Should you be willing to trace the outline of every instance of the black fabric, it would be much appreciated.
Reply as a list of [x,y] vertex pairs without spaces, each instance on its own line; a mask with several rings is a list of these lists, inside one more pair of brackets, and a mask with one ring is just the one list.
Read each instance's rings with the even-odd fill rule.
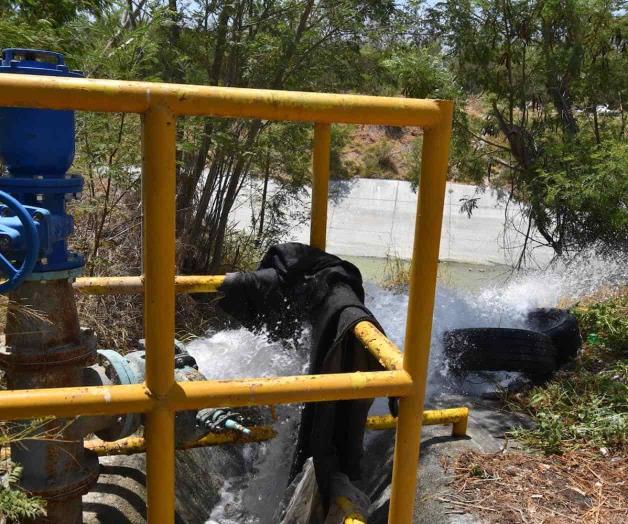
[[[352,328],[360,321],[367,320],[380,327],[372,314],[364,305],[364,291],[360,272],[354,265],[318,249],[300,243],[288,243],[272,247],[266,254],[255,272],[229,274],[220,289],[224,296],[219,303],[221,308],[252,329],[265,325],[272,335],[284,338],[293,335],[305,321],[310,321],[312,328],[310,362],[310,374],[382,370],[381,365],[361,345],[352,334]],[[302,415],[295,459],[293,465],[293,475],[299,472],[309,456],[313,457],[319,490],[327,504],[331,476],[338,471],[344,473],[352,480],[360,479],[360,464],[366,419],[372,400],[368,399],[306,404]]]

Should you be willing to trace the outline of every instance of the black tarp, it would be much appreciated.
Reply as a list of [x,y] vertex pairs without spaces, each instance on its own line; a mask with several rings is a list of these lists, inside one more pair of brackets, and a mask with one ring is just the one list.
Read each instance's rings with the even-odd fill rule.
[[[364,291],[360,272],[353,264],[318,249],[299,243],[288,243],[271,247],[254,272],[228,274],[220,290],[224,295],[219,302],[220,307],[252,330],[264,325],[272,335],[283,338],[291,337],[304,322],[310,322],[311,328],[310,374],[382,370],[381,365],[362,346],[352,334],[352,328],[360,321],[367,320],[380,327],[373,315],[364,305]],[[308,457],[313,456],[318,486],[324,500],[328,504],[330,480],[335,471],[344,472],[352,481],[360,478],[360,464],[366,419],[372,399],[309,403],[303,411],[293,469],[293,476],[299,471]]]

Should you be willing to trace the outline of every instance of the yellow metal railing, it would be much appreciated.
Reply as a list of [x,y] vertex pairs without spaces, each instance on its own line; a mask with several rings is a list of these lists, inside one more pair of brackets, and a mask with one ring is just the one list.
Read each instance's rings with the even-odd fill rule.
[[[135,82],[45,77],[22,75],[0,75],[0,106],[104,112],[140,113],[143,117],[142,195],[144,211],[143,276],[92,281],[94,291],[144,292],[144,327],[146,343],[146,379],[145,384],[104,387],[76,387],[0,392],[0,419],[18,419],[47,416],[71,416],[142,412],[146,414],[147,493],[148,519],[150,524],[174,522],[174,412],[180,410],[209,407],[254,405],[395,396],[400,397],[389,521],[396,524],[411,523],[427,371],[453,104],[447,101],[226,88]],[[314,122],[314,136],[311,244],[324,250],[326,240],[330,130],[330,123],[418,126],[424,128],[421,174],[404,350],[400,356],[368,326],[357,326],[357,334],[388,371],[177,383],[174,376],[174,324],[175,292],[195,292],[204,286],[218,288],[220,277],[206,277],[202,284],[187,277],[175,277],[175,143],[176,117],[188,115]]]

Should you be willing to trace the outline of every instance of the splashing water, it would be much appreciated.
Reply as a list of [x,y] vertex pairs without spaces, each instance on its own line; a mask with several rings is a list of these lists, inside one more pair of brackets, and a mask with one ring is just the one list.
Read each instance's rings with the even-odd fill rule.
[[[473,327],[497,327],[524,328],[527,311],[533,308],[571,304],[604,288],[628,284],[628,266],[619,258],[613,261],[582,259],[566,267],[562,266],[542,272],[522,272],[475,292],[453,289],[441,284],[437,287],[431,345],[428,397],[433,397],[444,391],[460,391],[461,385],[449,375],[441,341],[444,332],[451,329]],[[244,446],[242,451],[246,462],[246,475],[225,482],[221,500],[211,514],[208,524],[262,524],[273,522],[273,515],[281,500],[287,481],[296,436],[299,408],[295,406],[280,406],[278,410],[277,437],[271,441]],[[242,328],[222,331],[191,342],[187,348],[198,362],[200,370],[209,378],[231,378],[301,374],[307,371],[309,332],[305,330],[300,341],[270,341],[264,333],[254,334]],[[368,282],[365,286],[367,305],[384,328],[389,338],[402,348],[405,329],[408,294],[384,289]],[[386,403],[378,400],[374,405],[374,412],[383,413]],[[468,385],[462,389],[467,393],[478,393]]]

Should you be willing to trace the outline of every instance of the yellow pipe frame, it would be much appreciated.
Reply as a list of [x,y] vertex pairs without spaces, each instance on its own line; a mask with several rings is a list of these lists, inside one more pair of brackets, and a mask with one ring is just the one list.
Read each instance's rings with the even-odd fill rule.
[[[144,276],[126,276],[124,277],[83,277],[76,279],[73,285],[75,289],[84,294],[98,295],[121,294],[139,294],[144,293]],[[204,275],[200,276],[185,276],[177,275],[175,278],[175,291],[177,294],[190,293],[208,293],[217,292],[224,281],[225,277],[221,275],[217,276]]]
[[[439,425],[452,424],[452,436],[459,437],[463,437],[466,435],[469,410],[466,406],[465,407],[452,408],[436,410],[426,410],[423,412],[422,425]],[[395,429],[397,426],[397,419],[389,415],[387,416],[374,416],[368,417],[366,427],[371,430],[376,430]]]
[[167,395],[158,397],[148,389],[148,383],[116,386],[99,386],[0,391],[0,420],[12,420],[42,417],[50,415],[70,417],[82,415],[110,415],[129,412],[151,412],[159,409],[182,410],[229,406],[233,407],[370,398],[389,396],[405,396],[411,391],[412,383],[409,375],[403,370],[385,371],[275,377],[229,380],[218,380],[187,382],[174,382]]
[[[174,371],[175,305],[175,203],[176,116],[167,105],[153,105],[143,114],[142,139],[142,197],[144,212],[143,249],[144,297],[144,328],[146,348],[146,366],[145,383],[152,396],[158,400],[167,399],[175,383]],[[174,485],[175,463],[174,411],[159,401],[145,416],[146,441],[147,507],[147,522],[158,522],[163,516],[175,515],[175,489]]]
[[412,521],[420,443],[420,436],[428,369],[433,309],[435,297],[437,270],[447,169],[449,142],[451,131],[453,103],[446,101],[439,101],[443,117],[438,125],[424,130],[420,180],[410,280],[403,363],[404,369],[412,376],[413,386],[412,394],[400,399],[393,465],[392,486],[389,515],[389,522],[408,524]]
[[167,107],[178,116],[187,115],[326,123],[344,123],[399,126],[435,126],[443,119],[443,113],[439,101],[402,98],[236,88],[94,79],[78,79],[24,75],[0,76],[0,106],[75,110],[99,112],[147,113],[152,107]]
[[[250,427],[251,434],[246,436],[236,432],[228,431],[221,433],[210,433],[195,441],[180,444],[176,446],[176,450],[182,450],[230,444],[240,444],[265,441],[276,437],[276,432],[270,427],[266,426]],[[129,455],[146,452],[146,439],[142,437],[128,437],[112,442],[107,442],[96,439],[85,441],[85,448],[96,453],[98,456]]]
[[330,124],[316,123],[314,127],[314,140],[312,168],[312,201],[311,218],[310,245],[318,248],[324,251],[326,244],[327,214],[330,159],[331,129]]
[[[0,391],[0,419],[20,419],[47,416],[71,416],[146,412],[146,428],[148,523],[174,522],[174,411],[204,407],[237,406],[396,396],[400,397],[389,523],[411,524],[427,369],[453,103],[448,101],[280,91],[22,75],[0,75],[0,106],[83,111],[140,113],[143,118],[142,192],[144,209],[143,276],[79,280],[76,285],[80,291],[94,293],[144,293],[144,324],[146,343],[146,383],[136,385]],[[175,156],[176,116],[186,115],[314,122],[314,137],[311,243],[325,250],[331,123],[342,123],[424,127],[422,163],[404,353],[400,353],[372,324],[360,323],[354,333],[388,371],[272,378],[176,383],[173,375],[174,293],[214,292],[220,287],[221,277],[175,277]]]
[[[249,428],[251,435],[245,435],[232,431],[227,431],[219,433],[210,433],[194,441],[183,443],[176,446],[176,450],[183,450],[204,447],[231,444],[238,444],[267,441],[275,437],[276,433],[271,426],[254,426]],[[86,449],[94,452],[99,456],[128,455],[146,452],[146,440],[142,437],[128,437],[120,440],[110,442],[97,439],[89,440],[84,443]],[[452,424],[452,435],[459,437],[465,436],[469,409],[465,407],[436,410],[426,410],[423,415],[423,425],[431,425]],[[367,418],[366,425],[367,430],[388,430],[396,428],[396,418],[389,416],[371,416]],[[10,457],[10,448],[6,447],[0,450],[0,460],[5,460]]]
[[380,363],[386,370],[399,370],[403,369],[403,355],[397,346],[391,341],[375,326],[371,322],[365,321],[357,323],[354,329],[354,335]]

